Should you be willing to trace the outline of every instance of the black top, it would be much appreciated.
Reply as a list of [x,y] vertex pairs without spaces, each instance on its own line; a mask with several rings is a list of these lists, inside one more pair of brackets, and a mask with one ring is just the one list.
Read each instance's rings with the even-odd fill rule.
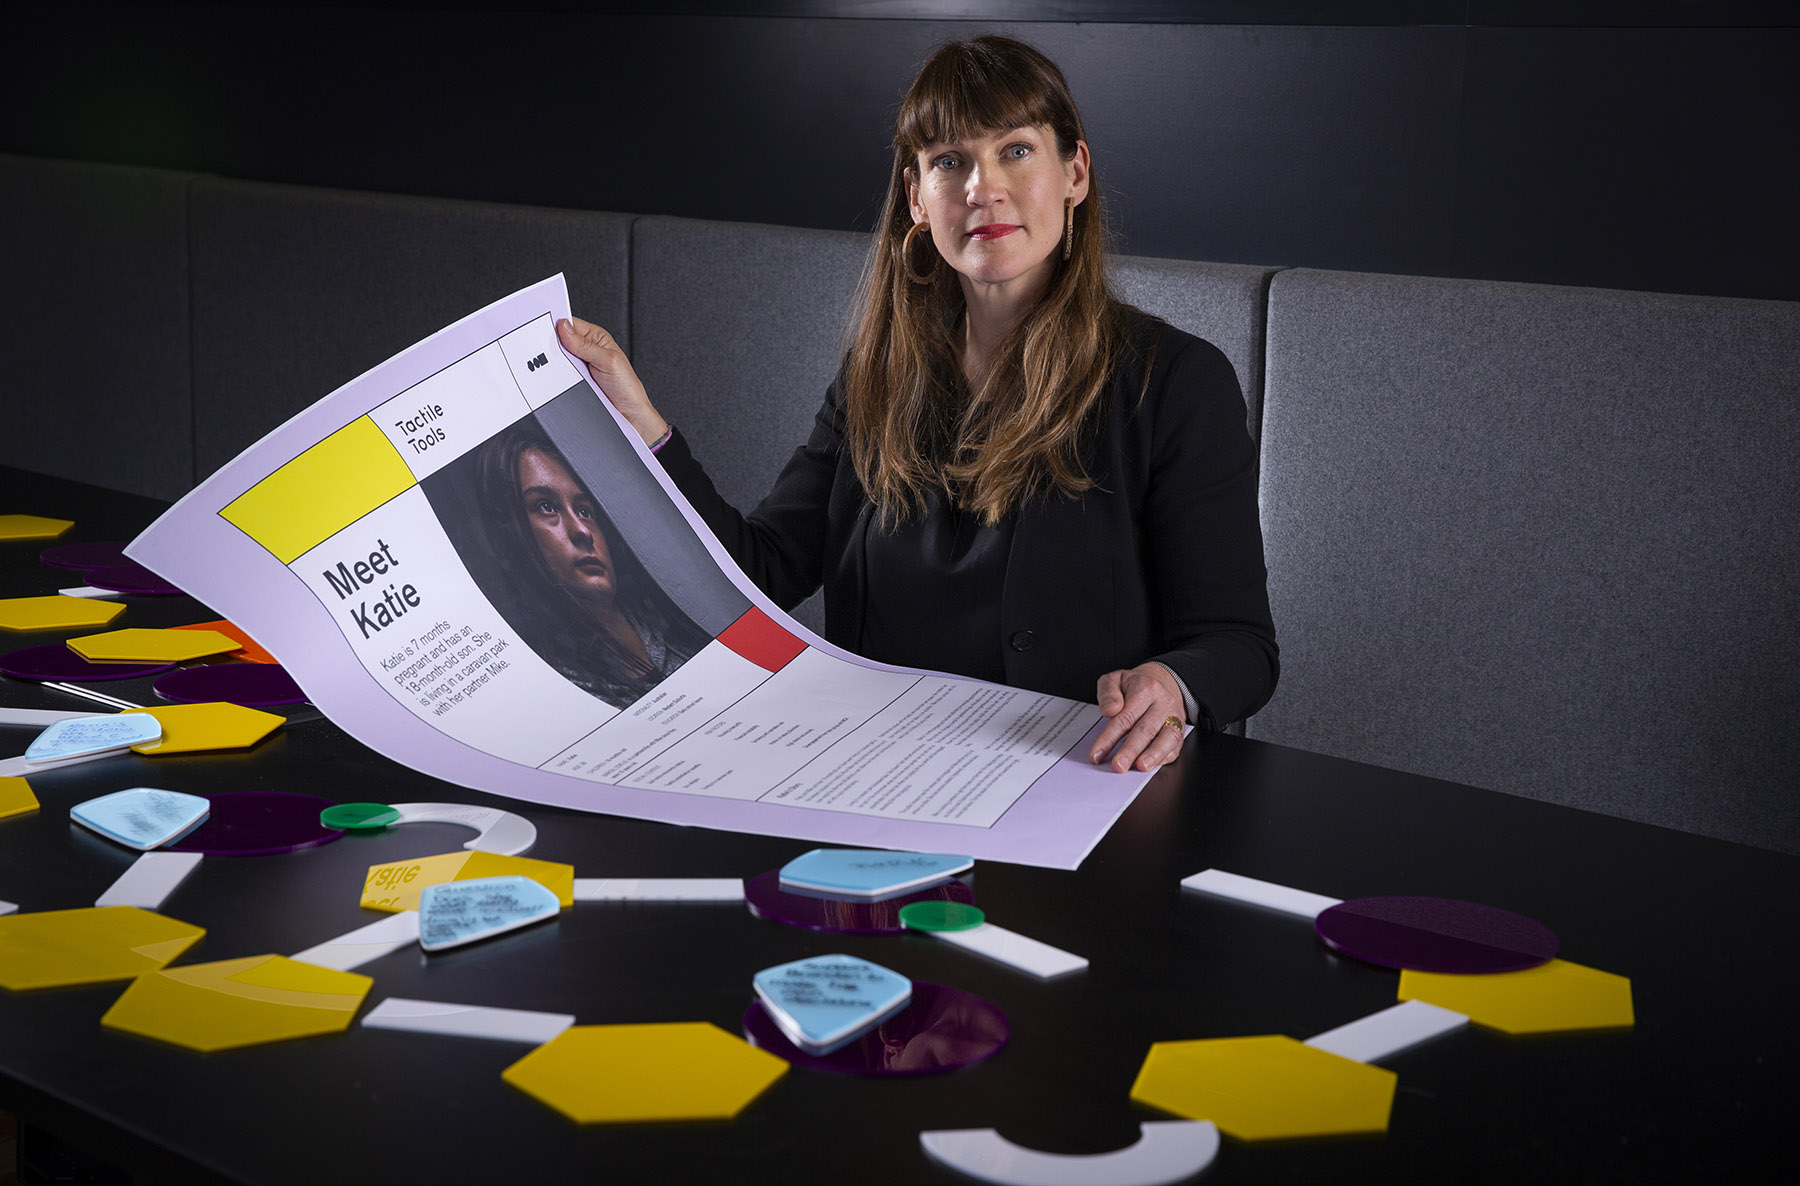
[[[1006,676],[1000,625],[1000,604],[1010,555],[1013,523],[1010,516],[991,527],[939,491],[929,498],[922,514],[888,530],[871,528],[866,539],[868,578],[859,652],[879,661],[950,672],[1004,684]],[[916,630],[916,607],[936,607],[936,628]]]
[[[1254,713],[1274,690],[1278,669],[1258,514],[1256,461],[1235,372],[1216,346],[1129,309],[1128,343],[1083,446],[1083,462],[1098,486],[1077,497],[1045,496],[1018,510],[998,595],[998,619],[965,625],[988,634],[984,651],[997,651],[1007,684],[1092,702],[1100,675],[1157,659],[1182,679],[1211,720],[1222,724]],[[909,654],[910,637],[942,629],[945,605],[890,596],[871,568],[872,508],[845,449],[842,397],[834,384],[816,418],[813,434],[792,456],[767,497],[746,517],[722,500],[678,432],[657,456],[669,474],[753,581],[782,606],[793,606],[823,585],[828,639],[868,654]]]

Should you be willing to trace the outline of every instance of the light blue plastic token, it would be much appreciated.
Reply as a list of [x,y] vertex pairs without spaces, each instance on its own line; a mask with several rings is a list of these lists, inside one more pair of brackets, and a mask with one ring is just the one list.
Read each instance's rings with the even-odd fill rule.
[[953,876],[972,867],[972,858],[956,855],[849,849],[815,849],[789,862],[778,871],[781,888],[801,893],[865,900],[873,900],[895,896],[949,880]]
[[440,883],[423,889],[420,899],[420,944],[428,952],[455,947],[532,924],[559,913],[561,903],[552,891],[527,876],[514,875]]
[[764,1007],[780,1029],[800,1049],[811,1055],[825,1055],[850,1043],[906,1007],[911,997],[911,980],[889,969],[848,955],[836,954],[810,958],[772,967],[756,974],[752,983]]
[[139,787],[122,790],[84,802],[70,809],[70,816],[74,821],[116,842],[140,851],[156,849],[181,839],[209,817],[210,803],[205,797],[152,788]]
[[150,713],[124,713],[102,717],[73,718],[50,725],[31,742],[24,756],[29,762],[40,762],[126,749],[132,746],[161,739],[161,723]]

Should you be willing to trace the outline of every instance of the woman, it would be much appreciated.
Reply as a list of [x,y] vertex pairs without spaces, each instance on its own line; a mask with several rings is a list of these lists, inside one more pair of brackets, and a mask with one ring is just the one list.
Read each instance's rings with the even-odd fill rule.
[[489,547],[509,587],[497,601],[526,643],[576,685],[616,707],[625,707],[652,689],[710,640],[653,583],[607,520],[598,503],[539,424],[525,419],[481,445],[474,460],[477,494]]
[[793,605],[823,583],[828,637],[875,659],[951,671],[1096,702],[1109,719],[1088,757],[1146,771],[1178,756],[1185,721],[1207,729],[1254,713],[1271,695],[1278,670],[1257,512],[1255,457],[1234,372],[1219,350],[1112,299],[1105,280],[1104,228],[1090,154],[1073,100],[1057,67],[1035,49],[1005,37],[985,36],[940,47],[915,78],[895,121],[893,174],[862,287],[858,329],[809,439],[747,519],[721,501],[681,438],[657,412],[620,349],[602,328],[574,319],[558,332],[754,581],[780,603]]

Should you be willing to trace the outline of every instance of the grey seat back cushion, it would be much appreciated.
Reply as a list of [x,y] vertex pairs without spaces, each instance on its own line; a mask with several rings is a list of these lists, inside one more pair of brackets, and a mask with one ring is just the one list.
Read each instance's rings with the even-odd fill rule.
[[1799,769],[1800,531],[1794,520],[1800,473],[1800,305],[1299,270],[1276,275],[1271,288],[1260,493],[1284,672],[1273,702],[1249,723],[1249,736],[1787,851],[1800,851],[1794,772]]
[[575,311],[612,327],[626,325],[630,216],[453,201],[206,179],[195,183],[193,207],[194,398],[197,460],[202,478],[297,412],[404,348],[497,299],[558,272],[565,274]]
[[[847,319],[870,240],[865,234],[645,216],[634,225],[631,334],[634,366],[659,410],[683,432],[724,498],[746,512],[761,499],[794,449],[804,442],[843,353]],[[816,596],[796,609],[795,616],[817,631],[823,628],[821,600]]]
[[194,479],[189,395],[188,244],[187,197],[191,174],[0,154],[0,298],[0,372],[6,376],[6,431],[0,435],[0,463],[171,500],[186,492]]
[[1265,296],[1274,268],[1137,257],[1116,257],[1112,262],[1110,277],[1117,297],[1219,347],[1235,368],[1246,402],[1246,422],[1253,441],[1259,433],[1263,377]]

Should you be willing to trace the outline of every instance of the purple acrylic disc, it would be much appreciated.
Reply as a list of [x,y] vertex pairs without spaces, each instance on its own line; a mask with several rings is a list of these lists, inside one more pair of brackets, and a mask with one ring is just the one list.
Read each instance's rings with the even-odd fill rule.
[[168,595],[183,593],[180,589],[172,585],[152,571],[127,560],[124,564],[89,571],[85,574],[89,585],[98,588],[125,593]]
[[207,794],[212,810],[207,820],[176,844],[169,845],[167,851],[197,852],[212,856],[254,856],[278,854],[327,843],[343,837],[345,831],[321,826],[320,811],[335,805],[333,801],[299,793],[250,791]]
[[914,980],[910,1002],[904,1009],[850,1044],[819,1057],[800,1050],[780,1030],[760,1002],[754,1003],[743,1016],[744,1033],[750,1043],[797,1066],[857,1075],[906,1076],[945,1072],[988,1059],[1001,1050],[1009,1039],[1009,1021],[996,1006],[964,990]]
[[860,934],[882,934],[901,933],[904,929],[899,919],[900,907],[919,901],[950,901],[973,904],[973,894],[965,883],[955,880],[940,883],[909,894],[877,901],[855,901],[796,893],[779,888],[779,869],[753,877],[745,886],[745,902],[752,913],[770,920],[805,929]]
[[177,670],[161,677],[152,685],[158,694],[171,701],[194,703],[222,701],[253,707],[300,703],[306,699],[304,693],[280,665],[255,663],[223,663]]
[[75,543],[54,546],[41,551],[39,559],[45,563],[55,566],[86,571],[123,565],[131,563],[125,556],[123,550],[126,545],[123,541]]
[[95,681],[134,678],[168,670],[173,664],[162,662],[90,662],[60,643],[14,651],[0,656],[0,673],[17,678],[42,681]]
[[1537,921],[1506,910],[1455,899],[1393,896],[1349,900],[1320,913],[1315,922],[1317,934],[1330,948],[1349,956],[1387,967],[1456,974],[1483,974],[1517,971],[1541,965],[1556,955],[1560,945],[1556,935]]

